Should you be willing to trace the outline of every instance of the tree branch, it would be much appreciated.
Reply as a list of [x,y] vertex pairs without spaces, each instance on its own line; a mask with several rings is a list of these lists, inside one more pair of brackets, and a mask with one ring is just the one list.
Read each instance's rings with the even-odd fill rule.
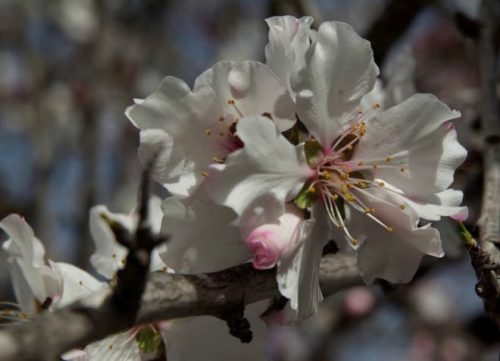
[[[248,304],[279,295],[276,280],[275,270],[257,271],[249,263],[223,271],[209,274],[193,275],[185,275],[157,272],[149,274],[146,286],[134,324],[139,325],[155,321],[201,315],[219,315],[240,300],[234,300],[234,290],[243,288],[243,303]],[[86,306],[82,303],[77,303],[63,309],[41,315],[28,322],[0,330],[0,361],[26,360],[49,360],[72,348],[82,347],[89,343],[129,328],[130,324],[123,321],[123,317],[110,302],[106,302],[97,309]],[[321,287],[326,296],[355,285],[363,284],[353,256],[327,255],[322,259],[320,278]],[[105,297],[105,292],[93,297]]]
[[478,62],[481,84],[481,116],[484,132],[484,158],[483,162],[484,180],[484,189],[481,212],[479,221],[480,231],[480,244],[474,242],[468,247],[474,269],[478,278],[476,289],[477,293],[483,300],[486,312],[490,317],[494,319],[500,329],[500,252],[499,248],[500,242],[499,238],[500,232],[500,111],[498,105],[498,99],[496,91],[497,73],[496,67],[498,50],[495,43],[495,38],[499,29],[498,21],[500,17],[500,5],[497,0],[482,0],[480,14],[480,28],[478,46]]

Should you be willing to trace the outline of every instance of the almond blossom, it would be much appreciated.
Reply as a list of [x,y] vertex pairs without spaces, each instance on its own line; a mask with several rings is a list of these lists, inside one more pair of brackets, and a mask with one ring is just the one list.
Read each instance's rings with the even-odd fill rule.
[[[127,109],[126,116],[141,130],[140,137],[139,157],[144,163],[156,156],[154,176],[175,198],[165,201],[164,208],[166,222],[164,226],[171,237],[169,252],[161,252],[163,258],[174,271],[207,272],[216,271],[242,263],[251,257],[238,230],[231,224],[237,216],[230,209],[213,203],[203,192],[201,186],[210,174],[210,167],[217,165],[223,167],[227,156],[243,146],[236,133],[236,124],[243,116],[262,115],[271,118],[281,132],[289,129],[295,122],[294,96],[290,84],[290,75],[303,65],[305,52],[310,43],[309,35],[312,19],[307,17],[300,19],[288,16],[268,19],[270,41],[266,48],[266,64],[254,61],[234,62],[224,61],[216,64],[197,78],[192,90],[180,79],[169,77],[165,78],[156,92]],[[221,254],[208,238],[220,246],[229,247],[230,252]],[[192,227],[193,222],[197,222],[197,227]]]
[[216,64],[197,78],[192,91],[182,80],[172,77],[166,77],[156,92],[143,100],[136,100],[136,104],[127,109],[126,115],[141,131],[141,145],[138,155],[146,162],[154,152],[160,154],[154,174],[157,181],[161,183],[174,195],[185,198],[193,194],[208,175],[208,166],[213,163],[223,163],[228,154],[241,147],[241,143],[235,134],[236,124],[241,117],[252,114],[265,115],[272,119],[282,131],[291,127],[295,119],[293,104],[288,89],[282,86],[270,68],[264,64],[252,61],[246,61],[238,63],[226,61]]
[[268,118],[256,115],[242,118],[235,129],[244,146],[228,156],[224,167],[213,167],[206,183],[207,192],[215,202],[230,207],[237,213],[240,226],[251,224],[246,215],[259,199],[272,197],[280,203],[282,215],[289,213],[290,203],[305,211],[302,222],[310,222],[310,232],[304,232],[294,252],[289,252],[281,258],[278,267],[278,281],[282,294],[290,298],[301,316],[311,315],[321,298],[318,285],[318,269],[324,243],[332,236],[338,240],[340,233],[358,253],[358,262],[364,279],[368,282],[381,278],[394,282],[408,282],[414,274],[423,255],[441,257],[443,253],[438,231],[429,224],[421,225],[420,220],[438,220],[442,216],[466,217],[467,209],[460,207],[462,192],[448,189],[453,180],[453,173],[466,156],[466,152],[456,139],[456,132],[449,121],[460,116],[431,95],[418,94],[391,108],[383,111],[378,103],[365,110],[360,105],[362,99],[374,86],[378,73],[369,43],[361,38],[347,24],[331,22],[321,25],[305,56],[304,66],[292,78],[291,84],[296,96],[296,112],[309,133],[306,141],[293,145]]

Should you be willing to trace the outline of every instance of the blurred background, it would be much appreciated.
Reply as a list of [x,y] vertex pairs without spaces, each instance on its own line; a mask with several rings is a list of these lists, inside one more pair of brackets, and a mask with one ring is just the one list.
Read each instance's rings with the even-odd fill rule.
[[[192,84],[197,75],[221,59],[241,60],[245,59],[264,60],[264,47],[267,40],[266,17],[285,14],[314,16],[316,28],[323,20],[345,21],[372,42],[377,63],[386,77],[401,68],[420,92],[432,92],[463,115],[456,123],[461,142],[469,151],[468,159],[457,172],[455,188],[464,189],[466,205],[470,207],[469,228],[473,230],[478,217],[482,188],[482,130],[478,115],[479,101],[476,42],[467,24],[478,16],[478,0],[204,0],[106,0],[0,0],[0,219],[13,212],[23,215],[45,245],[50,259],[75,263],[87,269],[92,246],[88,231],[88,209],[95,204],[105,204],[113,211],[126,213],[134,207],[140,171],[136,155],[139,134],[124,116],[124,109],[136,99],[152,93],[165,75],[177,76]],[[370,288],[356,288],[330,298],[317,316],[295,328],[282,327],[272,332],[269,347],[276,360],[404,360],[419,361],[498,360],[499,336],[494,325],[483,315],[481,303],[474,291],[475,278],[453,222],[443,222],[439,226],[448,251],[445,260],[427,260],[412,284],[407,286],[376,285]],[[2,257],[0,265],[0,300],[12,300],[9,277]],[[400,54],[409,50],[415,60],[401,61]]]

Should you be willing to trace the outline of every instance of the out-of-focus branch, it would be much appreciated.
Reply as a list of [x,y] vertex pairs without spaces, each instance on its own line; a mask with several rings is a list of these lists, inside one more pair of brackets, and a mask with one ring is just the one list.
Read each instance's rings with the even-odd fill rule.
[[387,6],[384,12],[374,23],[365,37],[370,40],[374,55],[376,64],[382,64],[387,53],[391,47],[405,32],[413,20],[425,6],[431,4],[432,0],[412,0],[404,1],[392,0]]
[[[256,271],[249,263],[220,272],[197,275],[185,275],[156,272],[149,275],[144,294],[136,317],[133,323],[138,325],[154,321],[201,315],[220,315],[226,309],[234,306],[235,302],[242,302],[248,304],[279,295],[274,270],[264,271]],[[75,347],[82,347],[89,343],[126,329],[131,326],[124,318],[123,313],[108,300],[98,309],[89,308],[80,303],[37,317],[30,322],[0,330],[0,361],[23,360],[51,360],[54,356]],[[322,258],[320,280],[322,290],[328,295],[362,283],[354,256],[328,255]],[[235,289],[242,289],[243,300],[235,299]]]
[[485,147],[484,162],[484,191],[480,222],[480,234],[481,246],[493,250],[493,244],[500,245],[500,158],[500,110],[498,104],[498,98],[496,90],[497,76],[498,47],[495,39],[499,29],[500,13],[500,2],[493,0],[482,0],[480,14],[481,28],[478,46],[478,56],[481,90],[481,118],[483,127]]
[[274,16],[291,15],[298,17],[309,16],[313,17],[313,28],[318,28],[319,25],[325,20],[322,15],[315,1],[316,0],[271,0],[269,3],[269,12],[270,16]]
[[481,84],[481,115],[484,131],[484,190],[481,213],[479,221],[480,231],[480,241],[478,245],[474,242],[468,247],[474,269],[478,278],[477,293],[483,299],[486,311],[497,323],[500,328],[500,248],[500,242],[499,238],[500,232],[500,111],[498,105],[498,97],[496,92],[497,72],[496,66],[498,50],[495,38],[498,32],[500,16],[500,3],[496,0],[482,0],[480,14],[480,30],[478,44],[478,61]]

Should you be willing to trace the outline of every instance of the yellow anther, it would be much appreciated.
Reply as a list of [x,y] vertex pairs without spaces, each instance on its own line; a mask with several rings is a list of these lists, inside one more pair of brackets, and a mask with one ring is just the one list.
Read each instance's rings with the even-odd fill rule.
[[235,100],[233,99],[228,99],[227,102],[228,105],[234,105],[235,104]]
[[334,201],[338,199],[339,196],[336,194],[332,194],[331,197]]
[[378,181],[379,186],[384,187],[385,185],[386,184],[382,181],[380,181],[379,183]]
[[223,162],[225,161],[220,158],[216,156],[214,156],[213,158],[212,156],[212,161],[216,163],[225,163]]
[[320,175],[322,177],[327,180],[331,179],[332,177],[331,173],[327,171],[323,171],[325,172],[321,172]]
[[212,134],[212,130],[210,129],[206,129],[205,132],[206,135],[208,136]]
[[310,186],[312,187],[309,187],[308,192],[313,194],[316,193],[316,188],[314,186]]
[[375,213],[375,208],[371,208],[370,211],[370,212],[373,216]]
[[389,232],[393,232],[393,228],[389,226],[385,229]]
[[382,106],[378,103],[374,103],[373,106],[374,109],[377,109],[381,107]]
[[364,189],[368,187],[367,183],[360,181],[358,184],[359,187]]
[[352,145],[348,145],[347,147],[347,151],[348,149],[349,151],[353,149],[353,146]]
[[407,207],[406,206],[405,204],[400,204],[400,209],[403,210]]
[[352,245],[357,246],[359,243],[359,241],[355,239],[352,239],[351,241]]
[[390,162],[392,159],[393,158],[389,156],[385,158],[386,163],[387,162]]
[[164,265],[161,269],[162,272],[166,272],[167,271],[167,267],[165,266]]
[[202,171],[201,174],[203,177],[208,177],[209,175],[209,173],[205,171]]
[[358,130],[358,132],[360,136],[364,136],[366,132],[366,126],[364,122],[363,122],[359,125]]
[[349,189],[353,189],[354,187],[355,186],[351,183],[348,183],[347,186]]
[[352,202],[356,199],[354,197],[351,193],[347,192],[346,191],[345,196],[347,201]]
[[371,213],[371,209],[369,208],[365,208],[364,210],[365,214],[370,214]]

